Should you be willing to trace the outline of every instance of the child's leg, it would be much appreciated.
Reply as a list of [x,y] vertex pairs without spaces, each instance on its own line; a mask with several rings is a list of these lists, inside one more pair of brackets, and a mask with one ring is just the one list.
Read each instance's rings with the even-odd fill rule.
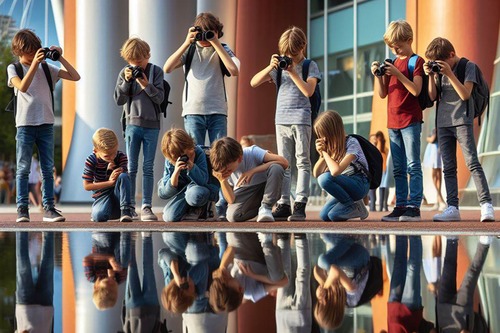
[[36,293],[38,300],[37,304],[40,304],[46,306],[53,306],[53,292],[54,282],[53,278],[54,270],[54,232],[42,232],[43,239],[42,243],[43,245],[40,265],[39,274],[36,286]]
[[335,197],[331,197],[325,204],[321,210],[319,216],[320,214],[320,218],[324,221],[331,221],[329,217],[329,214],[339,202]]
[[377,199],[376,193],[376,189],[370,189],[369,192],[369,205],[370,211],[375,211],[376,209],[376,197]]
[[457,290],[456,286],[457,266],[457,259],[458,239],[454,239],[448,238],[447,241],[445,258],[443,267],[442,274],[439,286],[438,299],[439,303],[454,303],[456,298]]
[[393,172],[395,181],[396,195],[396,207],[407,207],[408,191],[407,166],[406,151],[405,146],[401,130],[389,129],[390,147],[393,163]]
[[188,115],[184,117],[184,127],[186,131],[194,140],[196,144],[200,145],[204,145],[205,141],[207,125],[205,118],[205,116],[195,115]]
[[143,167],[143,173],[142,196],[143,194],[142,202],[142,206],[152,207],[152,196],[154,185],[154,163],[159,133],[159,129],[153,129],[145,128],[144,131],[143,152],[144,156]]
[[129,309],[139,307],[144,304],[143,296],[141,290],[141,286],[137,264],[136,257],[136,253],[135,241],[131,243],[130,252],[130,261],[128,267],[127,278],[126,283],[125,306]]
[[17,193],[16,198],[17,207],[25,206],[29,206],[29,185],[28,183],[33,152],[33,146],[35,142],[35,138],[34,127],[24,126],[17,128],[16,141],[16,164],[17,168],[16,173],[16,189]]
[[289,280],[287,284],[283,287],[277,289],[276,306],[277,309],[290,309],[292,305],[294,293],[295,293],[295,284],[293,283],[295,278],[295,274],[292,270],[291,250],[290,245],[290,234],[285,234],[285,237],[278,237],[277,244],[280,249],[285,274],[288,276]]
[[185,199],[188,205],[192,207],[201,207],[207,204],[210,196],[210,191],[207,187],[203,186],[196,185],[192,183],[187,186],[185,194]]
[[34,304],[36,293],[33,281],[31,268],[31,264],[29,256],[29,232],[16,232],[16,304]]
[[389,302],[401,302],[405,285],[407,273],[407,260],[408,236],[396,236],[395,252],[393,268],[392,274],[390,280],[390,287]]
[[441,153],[442,153],[443,169],[446,190],[447,196],[446,200],[448,206],[453,206],[457,208],[459,207],[458,191],[457,168],[456,143],[455,128],[448,128],[439,128],[438,132],[438,141]]
[[131,207],[131,187],[130,178],[127,173],[123,173],[119,175],[114,188],[114,194],[115,198],[119,200],[119,206],[121,210]]
[[402,299],[402,303],[406,305],[411,310],[417,310],[422,307],[420,274],[422,263],[422,241],[420,236],[409,236],[410,250],[409,258],[407,264],[406,282],[405,283]]
[[54,180],[53,176],[54,160],[54,130],[53,125],[42,125],[37,127],[38,131],[36,140],[36,144],[38,148],[40,160],[40,165],[42,177],[42,203],[44,208],[52,208],[54,205]]
[[408,205],[416,207],[420,207],[423,195],[423,180],[420,156],[421,138],[421,123],[415,123],[401,130],[402,137],[404,144],[406,154],[407,166],[407,171],[409,175],[409,198],[407,204]]
[[165,206],[163,212],[163,220],[166,222],[175,222],[180,221],[187,211],[188,205],[185,199],[185,194],[186,189],[183,189],[174,197],[169,200]]
[[270,241],[265,241],[261,243],[262,249],[264,256],[266,266],[270,280],[276,282],[282,279],[285,275],[284,267],[283,262],[281,255],[280,248],[273,244],[272,240]]
[[130,247],[131,249],[131,232],[120,232],[119,240],[119,244],[118,241],[116,244],[120,246],[119,247],[115,245],[115,258],[120,261],[119,262],[122,267],[127,267],[130,261],[131,252]]
[[351,237],[343,235],[329,234],[322,234],[320,235],[325,244],[328,250],[321,254],[318,258],[318,264],[321,268],[325,270],[329,270],[332,264],[337,264],[340,257],[346,254],[354,243],[354,239]]
[[266,180],[264,192],[262,200],[262,204],[267,205],[270,209],[280,198],[281,194],[281,190],[284,177],[285,171],[279,164],[272,164],[267,170],[267,180]]
[[295,202],[307,203],[310,192],[310,179],[311,171],[310,152],[311,130],[311,126],[299,125],[293,125],[292,128],[293,138],[295,142],[295,154],[297,170],[297,178]]
[[111,219],[115,219],[120,217],[120,212],[118,202],[114,198],[114,197],[111,193],[107,193],[102,195],[96,199],[92,205],[91,218],[94,222],[105,222]]
[[235,196],[235,201],[231,204],[228,205],[227,213],[227,217],[228,221],[233,222],[239,222],[246,221],[257,216],[259,207],[260,207],[264,194],[266,183],[261,183],[261,184],[245,187],[240,187],[234,192]]
[[462,150],[466,164],[473,178],[477,191],[478,199],[480,204],[487,203],[491,203],[492,201],[490,194],[489,187],[484,172],[477,155],[477,150],[473,132],[473,125],[463,125],[455,128],[456,132],[456,136]]
[[310,261],[308,240],[305,236],[302,238],[295,238],[296,251],[297,257],[297,267],[295,281],[295,286],[294,305],[293,305],[295,309],[311,309],[311,293],[310,286],[311,266]]
[[136,204],[135,198],[136,194],[136,179],[138,168],[138,163],[141,146],[144,138],[143,128],[138,126],[131,125],[127,125],[125,130],[125,134],[126,152],[128,160],[128,172],[130,179],[130,186],[131,198],[130,202],[131,206],[135,208]]
[[144,299],[145,304],[152,305],[159,305],[157,294],[156,283],[154,271],[153,254],[153,243],[151,235],[147,236],[142,235],[142,244],[143,266],[143,282],[142,291]]
[[216,140],[221,138],[227,136],[227,116],[220,114],[215,114],[207,116],[207,125],[209,140],[211,144]]
[[[278,155],[282,156],[289,161],[293,160],[294,154],[295,144],[291,128],[291,126],[276,125],[276,134]],[[277,203],[282,204],[290,205],[291,178],[291,167],[288,167],[285,171],[281,191],[281,197]]]

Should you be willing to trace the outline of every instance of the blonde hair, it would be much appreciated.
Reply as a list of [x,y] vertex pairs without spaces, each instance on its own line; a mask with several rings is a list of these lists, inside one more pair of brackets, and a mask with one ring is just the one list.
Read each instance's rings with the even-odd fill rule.
[[239,159],[243,154],[243,149],[240,143],[234,139],[229,137],[224,137],[213,142],[210,151],[210,160],[213,171],[219,172],[223,171],[227,166],[229,164]]
[[342,119],[339,113],[335,111],[329,110],[319,114],[314,124],[314,131],[317,137],[326,139],[326,151],[328,155],[332,157],[333,160],[339,163],[344,157],[346,153],[346,135]]
[[137,37],[133,37],[126,40],[123,45],[120,51],[121,57],[127,62],[140,60],[145,59],[150,59],[150,47],[147,42]]
[[278,44],[278,50],[281,55],[286,55],[295,56],[299,54],[304,52],[307,44],[307,38],[303,30],[295,26],[292,26],[283,33],[280,38]]
[[447,60],[450,56],[451,52],[456,52],[452,44],[447,38],[437,37],[431,41],[431,42],[427,47],[425,54],[425,58],[432,60]]
[[242,147],[249,147],[255,144],[255,141],[249,136],[242,136],[240,139],[240,143]]
[[395,43],[406,42],[413,39],[413,33],[412,29],[410,25],[407,21],[400,19],[401,20],[392,21],[389,25],[383,37],[385,43],[391,48]]
[[[98,279],[94,284],[93,298],[93,302],[98,310],[103,310],[111,308],[115,305],[118,297],[118,286],[116,282],[113,278],[107,277],[103,279]],[[105,281],[112,282],[103,285],[101,281]]]
[[193,304],[195,297],[194,293],[190,295],[186,289],[182,289],[172,280],[168,285],[163,288],[161,296],[161,301],[163,306],[167,311],[178,314],[183,313]]
[[14,36],[11,43],[12,52],[14,56],[18,56],[28,55],[34,53],[42,47],[40,38],[35,34],[33,30],[29,29],[20,29]]
[[195,149],[195,144],[194,140],[184,129],[173,128],[164,134],[162,138],[161,145],[161,150],[165,158],[167,158],[171,163],[175,163],[176,160],[182,155],[186,149]]
[[317,302],[314,311],[314,316],[319,326],[329,330],[333,330],[339,327],[342,323],[345,314],[346,298],[346,289],[338,282],[333,283],[331,287],[325,289],[325,298]]
[[94,148],[99,151],[107,151],[114,148],[118,147],[118,139],[115,133],[111,129],[105,128],[98,128],[92,136],[92,140]]
[[226,312],[231,312],[237,309],[241,305],[243,298],[243,293],[239,290],[229,287],[227,283],[227,279],[222,276],[213,278],[213,279],[209,289],[209,303],[215,313]]

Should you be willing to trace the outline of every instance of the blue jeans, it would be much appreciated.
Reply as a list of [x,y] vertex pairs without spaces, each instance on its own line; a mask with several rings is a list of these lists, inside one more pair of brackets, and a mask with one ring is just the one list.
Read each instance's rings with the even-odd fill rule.
[[142,205],[152,207],[152,196],[154,184],[154,161],[159,133],[159,129],[142,127],[131,125],[127,125],[125,132],[126,151],[128,159],[128,169],[131,185],[131,205],[135,208],[136,181],[136,177],[138,169],[138,163],[141,144],[143,148],[143,171],[142,194]]
[[38,276],[35,282],[32,275],[30,258],[29,257],[29,245],[28,232],[16,232],[16,304],[39,304],[45,306],[51,306],[53,303],[53,294],[54,250],[54,232],[43,232],[42,254]]
[[184,188],[176,195],[172,198],[169,201],[164,208],[163,213],[163,220],[167,222],[176,222],[181,220],[184,214],[186,214],[187,210],[189,206],[194,207],[201,207],[207,204],[209,200],[210,195],[210,191],[207,187],[196,185],[194,182],[189,184]]
[[[403,129],[389,129],[390,147],[393,162],[396,193],[396,206],[402,207],[409,206],[420,207],[423,194],[423,181],[420,157],[421,135],[422,123],[414,123]],[[410,177],[409,186],[407,175]]]
[[[399,302],[405,305],[412,311],[420,309],[422,305],[421,293],[420,274],[422,263],[422,241],[420,236],[396,236],[396,245],[394,263],[390,284],[390,289],[389,302]],[[410,249],[409,258],[407,257],[408,249],[408,239],[410,244]]]
[[[325,172],[318,177],[318,183],[322,189],[323,189],[333,197],[325,204],[320,213],[321,219],[325,221],[334,221],[338,220],[337,216],[341,216],[346,214],[345,209],[351,208],[355,201],[360,200],[365,197],[369,189],[369,181],[365,176],[359,175],[345,176],[347,175],[332,176],[329,172]],[[343,205],[336,205],[340,203]]]
[[318,266],[327,271],[328,271],[331,265],[339,266],[350,278],[357,275],[365,267],[369,264],[370,258],[368,250],[361,245],[355,242],[354,238],[349,236],[329,233],[331,234],[319,234],[326,246],[327,250],[318,257]]
[[54,181],[53,177],[54,159],[54,131],[52,123],[38,126],[22,126],[17,128],[16,141],[16,155],[17,169],[16,173],[17,203],[17,207],[24,206],[28,206],[29,202],[29,195],[28,182],[33,152],[33,145],[36,144],[38,148],[42,179],[42,203],[44,208],[52,208],[54,205]]
[[121,210],[130,206],[131,199],[130,188],[130,177],[126,172],[119,175],[114,188],[111,188],[96,199],[92,206],[91,218],[96,222],[104,222],[112,219],[116,219],[120,218]]
[[94,253],[109,254],[113,255],[118,263],[123,267],[128,267],[130,260],[131,236],[131,232],[92,232],[92,252]]
[[208,131],[209,140],[210,144],[216,140],[223,137],[227,136],[227,116],[220,114],[214,114],[212,115],[186,115],[184,118],[184,126],[187,133],[195,140],[195,144],[201,145],[205,145],[205,140],[206,134]]

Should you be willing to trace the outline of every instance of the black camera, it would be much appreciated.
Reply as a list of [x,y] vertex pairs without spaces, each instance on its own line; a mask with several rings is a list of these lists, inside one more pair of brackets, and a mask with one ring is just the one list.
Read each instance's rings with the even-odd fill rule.
[[59,51],[55,49],[51,50],[50,48],[46,47],[44,48],[43,49],[44,55],[44,59],[48,59],[47,58],[54,61],[58,61],[61,55]]
[[389,58],[384,60],[384,63],[381,63],[378,68],[374,71],[374,74],[377,76],[383,76],[385,73],[388,66],[385,62],[387,62],[393,64],[393,60]]
[[198,26],[195,26],[193,30],[197,32],[195,36],[195,41],[208,41],[212,40],[215,36],[215,33],[212,31],[206,31],[202,30],[202,28]]
[[441,68],[437,62],[435,61],[428,61],[427,65],[428,65],[432,72],[437,73],[439,73],[441,69]]
[[143,76],[144,70],[139,66],[135,66],[129,65],[128,68],[130,68],[132,71],[132,79],[142,78]]
[[292,59],[290,57],[286,56],[278,56],[278,64],[279,68],[283,69],[287,69],[292,63]]
[[189,157],[188,156],[184,154],[185,155],[183,155],[179,157],[179,161],[181,161],[185,163],[187,163],[189,161]]

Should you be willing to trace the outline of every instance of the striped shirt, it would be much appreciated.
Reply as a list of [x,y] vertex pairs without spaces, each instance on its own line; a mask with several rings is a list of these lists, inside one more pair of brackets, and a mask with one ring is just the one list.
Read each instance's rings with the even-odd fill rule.
[[[108,181],[111,174],[114,169],[121,167],[123,170],[123,172],[128,172],[127,169],[128,160],[126,154],[120,151],[118,151],[114,161],[113,165],[97,157],[95,153],[91,153],[86,160],[82,178],[86,181],[93,183]],[[97,198],[106,193],[113,190],[113,186],[112,188],[101,189],[93,191],[92,198]]]

